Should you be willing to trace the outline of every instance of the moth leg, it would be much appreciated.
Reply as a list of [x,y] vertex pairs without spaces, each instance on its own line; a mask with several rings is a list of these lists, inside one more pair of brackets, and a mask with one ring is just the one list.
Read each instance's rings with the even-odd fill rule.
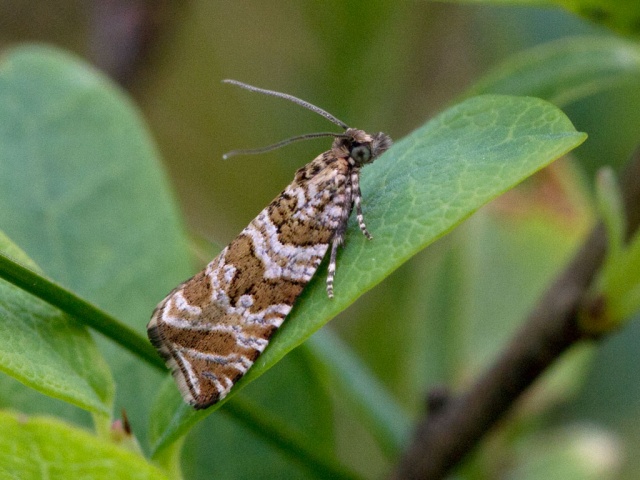
[[344,242],[348,221],[353,205],[353,191],[351,183],[353,179],[353,175],[351,175],[345,186],[343,199],[337,203],[342,209],[339,219],[339,223],[331,239],[331,250],[328,268],[327,283],[327,294],[329,298],[334,298],[334,290],[333,286],[336,268],[336,260],[338,249]]
[[360,229],[367,239],[371,240],[373,237],[368,231],[365,224],[361,205],[362,197],[359,185],[359,170],[354,169],[354,170],[351,174],[351,181],[353,200],[356,210],[357,219]]
[[327,284],[327,294],[329,298],[334,298],[334,291],[333,286],[336,268],[336,259],[337,255],[338,247],[343,244],[344,240],[344,235],[346,228],[346,221],[336,232],[333,237],[331,243],[331,250],[329,263],[328,267]]

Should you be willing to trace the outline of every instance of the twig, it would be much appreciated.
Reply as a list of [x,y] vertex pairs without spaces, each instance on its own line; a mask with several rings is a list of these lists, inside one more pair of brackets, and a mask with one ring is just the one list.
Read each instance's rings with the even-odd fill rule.
[[[575,257],[549,288],[505,350],[490,369],[466,392],[457,397],[453,397],[420,420],[412,441],[391,478],[398,480],[413,479],[441,479],[467,454],[473,449],[484,434],[502,417],[521,394],[566,350],[576,342],[589,336],[579,329],[576,315],[591,283],[602,264],[606,248],[605,232],[602,225],[598,223]],[[632,155],[630,163],[621,179],[621,187],[627,214],[628,237],[636,231],[640,222],[640,147]]]
[[151,2],[147,0],[99,0],[90,3],[91,14],[88,34],[89,52],[94,63],[123,86],[128,87],[148,61],[152,50],[165,35],[168,28],[177,17],[176,12],[182,2],[166,0]]

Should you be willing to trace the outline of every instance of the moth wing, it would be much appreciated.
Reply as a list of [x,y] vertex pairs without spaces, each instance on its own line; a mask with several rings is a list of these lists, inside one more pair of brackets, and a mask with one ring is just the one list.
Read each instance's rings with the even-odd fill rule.
[[156,308],[148,325],[149,338],[169,366],[185,401],[198,409],[205,408],[224,398],[235,383],[244,375],[267,345],[274,332],[283,322],[296,300],[319,266],[337,227],[344,221],[345,209],[350,209],[350,195],[346,162],[339,168],[326,162],[336,163],[328,151],[299,171],[294,181],[266,208],[201,272],[174,289]]

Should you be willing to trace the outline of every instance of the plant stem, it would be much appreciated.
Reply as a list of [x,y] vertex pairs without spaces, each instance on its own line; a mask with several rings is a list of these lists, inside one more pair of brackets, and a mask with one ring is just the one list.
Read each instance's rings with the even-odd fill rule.
[[101,333],[156,368],[166,371],[166,366],[148,340],[129,327],[103,311],[52,281],[0,253],[0,277],[12,284],[41,299],[65,313],[73,317],[81,323],[90,327]]

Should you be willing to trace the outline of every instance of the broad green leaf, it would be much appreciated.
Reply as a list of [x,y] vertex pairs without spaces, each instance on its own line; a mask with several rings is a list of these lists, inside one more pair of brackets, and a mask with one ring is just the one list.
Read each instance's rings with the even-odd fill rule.
[[110,442],[91,435],[85,431],[48,417],[31,417],[0,410],[0,476],[4,479],[37,480],[101,479],[138,480],[167,480],[166,476],[156,467],[150,464],[143,458]]
[[[28,46],[6,51],[0,61],[0,228],[35,261],[50,278],[127,324],[142,335],[154,306],[172,288],[192,272],[178,210],[159,165],[158,154],[136,108],[109,80],[79,60],[58,50],[41,46]],[[145,436],[150,401],[163,377],[112,343],[99,338],[105,356],[112,368],[118,389],[115,409],[125,408],[139,438]],[[41,400],[35,397],[23,407],[37,409]]]
[[561,0],[442,0],[448,3],[484,4],[513,5],[542,5],[540,6],[549,5],[556,5],[563,1]]
[[574,37],[562,39],[529,49],[514,55],[486,74],[467,92],[468,96],[490,93],[533,96],[545,99],[557,105],[562,106],[584,97],[613,87],[640,81],[640,46],[635,43],[616,38],[602,37]]
[[[114,396],[114,387],[110,372],[86,328],[73,319],[39,299],[0,279],[0,370],[39,392],[68,402],[87,410],[109,416]],[[0,231],[0,254],[8,255],[24,265],[37,270],[35,263]]]
[[345,248],[338,257],[338,268],[335,285],[336,297],[332,300],[327,299],[325,288],[326,271],[323,267],[303,293],[286,322],[276,334],[269,347],[223,401],[205,411],[194,411],[182,403],[176,394],[166,400],[166,407],[174,413],[165,417],[166,425],[154,448],[160,449],[176,439],[198,420],[214,411],[231,398],[245,385],[258,377],[364,292],[372,288],[414,254],[449,231],[483,205],[584,141],[587,135],[577,132],[564,114],[552,105],[539,99],[502,96],[479,96],[451,108],[405,138],[363,172],[362,179],[365,219],[374,239],[368,242],[360,233],[354,218],[349,225]]
[[640,3],[633,0],[444,0],[454,3],[501,5],[522,5],[548,7],[555,6],[562,7],[574,13],[595,23],[604,25],[620,33],[635,37],[640,37]]

